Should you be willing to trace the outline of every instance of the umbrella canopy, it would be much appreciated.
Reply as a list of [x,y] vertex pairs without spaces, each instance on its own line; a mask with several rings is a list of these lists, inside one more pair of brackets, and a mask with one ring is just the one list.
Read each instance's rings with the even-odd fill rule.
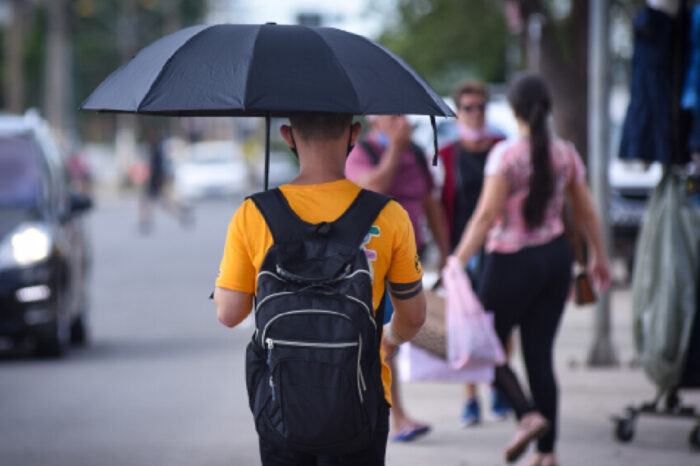
[[453,112],[429,85],[401,59],[383,47],[364,37],[333,28],[270,24],[262,25],[242,25],[223,24],[190,27],[161,38],[145,48],[105,79],[83,104],[82,109],[112,112],[126,112],[172,116],[265,116],[269,122],[270,116],[285,116],[294,111],[316,111],[358,114],[420,114],[434,116],[454,116]]

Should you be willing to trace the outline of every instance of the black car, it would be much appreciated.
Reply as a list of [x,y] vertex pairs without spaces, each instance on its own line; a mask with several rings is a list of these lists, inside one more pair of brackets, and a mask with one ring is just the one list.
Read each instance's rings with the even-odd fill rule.
[[13,345],[32,340],[38,355],[59,356],[73,343],[85,343],[88,335],[87,321],[89,256],[87,238],[81,214],[91,207],[91,198],[70,191],[66,164],[54,141],[47,125],[38,115],[30,113],[24,116],[0,116],[0,339]]

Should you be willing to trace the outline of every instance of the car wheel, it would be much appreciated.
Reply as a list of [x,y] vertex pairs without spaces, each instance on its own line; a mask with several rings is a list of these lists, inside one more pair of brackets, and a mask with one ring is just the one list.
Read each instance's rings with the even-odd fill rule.
[[62,310],[63,302],[62,295],[58,295],[56,303],[56,318],[54,322],[49,325],[47,331],[37,336],[35,351],[38,356],[43,357],[51,357],[56,358],[62,356],[68,348],[70,343],[71,335],[70,321]]
[[71,325],[70,332],[70,339],[71,343],[76,345],[83,346],[87,344],[89,339],[89,334],[87,321],[84,311],[75,319]]
[[39,337],[36,342],[36,355],[43,357],[59,357],[63,355],[69,346],[70,340],[70,327],[65,323],[65,319],[58,318],[55,323],[51,324],[51,331],[46,335]]

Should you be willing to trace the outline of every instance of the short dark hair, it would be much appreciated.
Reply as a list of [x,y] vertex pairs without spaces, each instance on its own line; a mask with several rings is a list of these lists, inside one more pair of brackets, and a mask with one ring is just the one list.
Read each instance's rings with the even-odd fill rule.
[[459,101],[462,95],[469,94],[473,94],[482,96],[487,102],[489,98],[489,93],[487,88],[485,84],[479,81],[473,80],[467,80],[459,83],[455,88],[452,94],[452,96],[455,106],[459,106]]
[[353,115],[346,113],[322,112],[294,112],[289,115],[290,122],[294,131],[301,138],[306,140],[313,139],[336,139],[343,135],[345,130],[352,124]]

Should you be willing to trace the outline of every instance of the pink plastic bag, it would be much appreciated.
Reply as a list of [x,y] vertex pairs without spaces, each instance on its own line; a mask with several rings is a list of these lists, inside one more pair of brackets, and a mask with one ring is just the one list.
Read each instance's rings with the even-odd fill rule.
[[459,369],[469,366],[479,366],[488,365],[497,366],[506,363],[505,354],[492,325],[473,290],[469,278],[456,257],[449,257],[446,265],[442,272],[442,278],[446,293],[447,358],[448,362],[453,369]]

